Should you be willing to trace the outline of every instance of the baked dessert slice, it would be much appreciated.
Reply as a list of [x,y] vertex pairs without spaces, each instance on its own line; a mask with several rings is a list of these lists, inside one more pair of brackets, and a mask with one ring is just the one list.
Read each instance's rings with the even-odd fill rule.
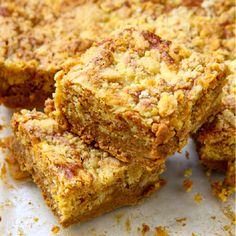
[[92,146],[84,143],[79,137],[61,129],[56,121],[41,112],[23,110],[19,113],[15,113],[10,124],[13,130],[14,136],[10,144],[10,150],[14,157],[19,163],[21,170],[29,172],[40,189],[47,204],[58,218],[60,223],[64,226],[90,219],[122,206],[135,204],[144,197],[149,195],[162,186],[163,182],[159,177],[160,174],[166,167],[161,159],[155,171],[139,166],[134,162],[124,163],[111,156],[110,154]]
[[8,1],[0,1],[0,46],[0,102],[10,107],[34,107],[43,106],[45,99],[51,96],[54,89],[54,75],[58,70],[62,69],[64,63],[69,64],[73,62],[73,58],[77,57],[89,47],[103,31],[102,23],[106,20],[106,15],[104,16],[103,11],[90,1],[82,3],[82,1],[76,5],[74,1],[39,1],[35,0],[25,1]]
[[225,201],[229,195],[235,191],[235,163],[236,151],[235,147],[236,143],[235,139],[236,127],[236,76],[235,78],[236,70],[235,66],[236,61],[234,60],[229,62],[230,68],[232,71],[232,75],[229,76],[228,81],[223,90],[223,95],[221,104],[219,108],[219,112],[200,128],[196,135],[197,144],[197,148],[201,162],[209,168],[215,170],[226,172],[226,176],[224,180],[214,184],[214,188],[215,192],[221,200]]
[[54,96],[57,118],[62,125],[79,135],[88,143],[95,141],[100,147],[119,159],[123,161],[134,159],[147,166],[151,167],[155,165],[155,161],[166,157],[181,149],[186,144],[189,134],[197,130],[212,113],[219,100],[218,96],[225,82],[227,71],[223,63],[213,58],[188,50],[182,46],[167,41],[148,31],[144,31],[133,28],[127,28],[116,31],[108,38],[98,43],[87,51],[80,59],[76,65],[68,71],[58,73],[56,77],[57,88]]

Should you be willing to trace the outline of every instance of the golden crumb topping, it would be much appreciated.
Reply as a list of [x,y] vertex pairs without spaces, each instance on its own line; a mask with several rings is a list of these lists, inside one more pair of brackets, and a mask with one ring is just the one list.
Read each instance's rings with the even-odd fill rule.
[[[167,0],[147,1],[135,0],[129,1],[123,0],[115,1],[103,0],[95,1],[91,0],[87,1],[67,1],[63,0],[51,1],[42,1],[32,0],[15,1],[7,0],[0,3],[0,61],[11,67],[12,64],[18,68],[24,68],[25,64],[30,67],[38,67],[42,70],[60,69],[65,62],[71,63],[96,41],[102,39],[117,28],[127,26],[138,26],[143,29],[151,30],[162,37],[166,39],[177,41],[184,44],[190,48],[206,53],[216,51],[228,58],[235,54],[235,27],[234,27],[235,15],[234,17],[235,7],[231,0],[203,1],[199,1],[177,0],[173,1]],[[152,67],[152,61],[149,66]]]
[[226,85],[224,86],[222,95],[222,99],[221,108],[219,112],[211,124],[211,129],[213,129],[213,126],[215,131],[235,129],[236,127],[236,60],[232,60],[234,61],[228,61],[227,63],[231,72],[231,73],[228,77],[228,81]]
[[168,7],[173,7],[180,3],[174,1],[162,0],[153,2],[136,0],[128,1],[124,0],[114,1],[107,1],[103,0],[95,1],[91,0],[87,1],[72,1],[58,0],[54,1],[50,0],[46,1],[31,0],[15,1],[8,0],[0,2],[0,61],[9,67],[13,65],[18,68],[24,68],[24,66],[37,67],[41,70],[57,70],[61,68],[63,63],[72,63],[74,59],[91,46],[94,41],[100,40],[114,29],[124,24],[129,25],[139,24],[149,28],[148,23],[154,20]]
[[180,130],[183,124],[180,118],[187,102],[190,110],[197,100],[211,87],[216,86],[216,81],[224,78],[226,73],[224,65],[216,59],[188,50],[184,47],[161,38],[155,34],[148,31],[135,29],[131,27],[115,31],[109,38],[98,43],[87,51],[81,58],[79,63],[75,66],[62,78],[58,78],[65,88],[69,87],[76,90],[76,86],[81,85],[92,92],[96,98],[101,99],[111,108],[112,112],[127,114],[128,111],[133,110],[132,116],[141,117],[145,120],[145,125],[149,126],[153,123],[165,118],[172,119],[175,129]]
[[[235,22],[235,4],[231,4],[222,12],[218,14],[215,11],[215,3],[210,4],[210,0],[203,3],[204,8],[189,8],[181,6],[159,16],[155,22],[155,32],[162,37],[169,40],[173,40],[176,42],[183,44],[187,47],[206,54],[217,54],[229,59],[235,58],[236,50],[235,52],[236,43],[235,41],[236,31],[234,26]],[[222,10],[222,6],[218,8]]]

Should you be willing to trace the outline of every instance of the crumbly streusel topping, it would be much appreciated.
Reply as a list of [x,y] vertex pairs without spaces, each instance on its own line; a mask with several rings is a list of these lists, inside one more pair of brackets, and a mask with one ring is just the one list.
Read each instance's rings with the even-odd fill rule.
[[140,28],[150,30],[167,39],[179,41],[199,51],[210,52],[217,50],[227,57],[232,54],[235,46],[234,39],[235,34],[234,25],[234,7],[232,0],[222,1],[224,0],[210,1],[196,1],[180,0],[171,1],[167,0],[148,1],[134,0],[128,1],[124,0],[114,1],[105,0],[93,1],[83,1],[48,0],[46,1],[30,0],[17,1],[8,0],[0,2],[0,60],[7,65],[13,65],[24,68],[25,65],[39,68],[43,70],[60,69],[65,61],[72,63],[74,59],[91,46],[93,42],[102,39],[115,29],[124,25],[139,26]]
[[138,116],[143,117],[147,125],[151,125],[154,121],[157,122],[161,119],[172,118],[174,126],[178,131],[182,126],[180,118],[185,104],[188,103],[191,109],[195,103],[210,87],[215,86],[217,80],[224,79],[225,75],[225,67],[221,62],[216,59],[188,50],[186,48],[162,39],[158,36],[148,31],[141,31],[134,28],[128,28],[114,32],[108,39],[102,41],[87,51],[82,57],[80,63],[71,69],[69,73],[65,75],[62,81],[65,87],[69,86],[76,90],[76,86],[80,84],[92,91],[96,97],[103,99],[107,105],[111,107],[112,111],[116,113],[121,113],[132,110]]
[[7,65],[14,64],[19,67],[25,65],[38,67],[43,70],[56,69],[60,69],[65,61],[69,63],[73,62],[73,58],[78,56],[93,44],[93,42],[102,38],[127,20],[135,24],[145,25],[149,21],[153,20],[163,12],[167,6],[176,5],[170,1],[144,1],[134,0],[130,1],[122,0],[113,2],[104,0],[98,1],[88,0],[90,1],[72,1],[58,0],[54,1],[50,0],[44,1],[33,0],[27,1],[16,1],[9,0],[0,2],[0,60]]
[[[235,50],[236,45],[235,38],[236,34],[235,27],[235,12],[236,8],[232,1],[224,1],[220,0],[218,1],[211,1],[211,5],[205,1],[203,4],[204,8],[189,8],[181,6],[163,14],[155,20],[155,32],[162,37],[169,40],[173,40],[184,45],[189,48],[207,54],[221,55],[223,58],[230,59],[235,58],[236,51]],[[220,5],[218,9],[220,12],[217,11],[217,5]],[[224,10],[224,5],[228,4]],[[221,4],[217,3],[221,1]]]

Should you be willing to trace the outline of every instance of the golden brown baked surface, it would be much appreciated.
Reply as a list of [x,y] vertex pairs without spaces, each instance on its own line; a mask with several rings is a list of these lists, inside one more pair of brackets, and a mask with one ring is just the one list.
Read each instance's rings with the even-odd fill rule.
[[135,204],[142,198],[150,194],[162,186],[163,181],[159,178],[159,174],[164,170],[165,166],[162,160],[159,161],[159,165],[156,169],[151,171],[145,168],[138,166],[135,162],[123,163],[102,150],[98,149],[86,144],[77,136],[65,131],[61,130],[56,121],[40,112],[23,110],[19,113],[15,113],[12,119],[11,124],[14,134],[14,138],[11,143],[10,150],[20,164],[21,170],[27,171],[32,175],[33,179],[42,191],[45,201],[59,219],[60,223],[65,226],[92,218],[125,205]]
[[135,24],[147,24],[145,19],[150,18],[155,18],[164,10],[165,6],[162,1],[154,3],[150,1],[145,2],[139,1],[133,1],[129,3],[124,0],[115,2],[100,0],[102,1],[95,1],[55,0],[57,1],[45,0],[42,1],[36,0],[21,1],[3,0],[0,3],[0,78],[1,82],[0,87],[0,101],[8,106],[15,107],[26,107],[43,105],[43,101],[53,93],[54,89],[54,82],[53,78],[55,73],[62,68],[64,63],[68,64],[73,63],[73,59],[77,57],[88,48],[98,39],[102,38],[118,26],[126,19],[130,19],[135,18]]
[[[236,52],[236,43],[235,39],[236,35],[235,31],[235,17],[236,5],[234,0],[209,0],[205,1],[202,1],[201,5],[197,7],[186,7],[184,4],[160,15],[155,21],[155,33],[164,38],[170,40],[183,44],[187,47],[201,53],[208,54],[212,54],[215,56],[220,56],[225,59],[234,59]],[[194,0],[189,2],[195,2]]]
[[[219,108],[219,112],[206,123],[205,123],[197,133],[196,137],[197,143],[197,147],[201,162],[211,169],[215,169],[227,172],[226,173],[226,176],[224,187],[222,191],[224,191],[226,196],[225,197],[219,193],[220,198],[223,200],[234,190],[235,186],[235,174],[233,170],[235,165],[235,149],[236,141],[235,143],[236,121],[236,104],[235,100],[236,96],[236,76],[235,78],[236,71],[235,67],[236,60],[228,62],[228,63],[232,73],[228,78],[228,81],[226,85],[223,89],[223,95],[221,104]],[[228,192],[226,191],[227,187],[231,190]],[[230,176],[231,181],[226,181],[230,177],[226,177]]]
[[55,102],[58,118],[62,124],[68,124],[67,128],[71,128],[72,132],[79,134],[87,141],[95,140],[99,146],[122,160],[126,160],[133,157],[145,162],[154,161],[160,158],[164,158],[182,148],[186,143],[189,133],[194,131],[212,114],[212,110],[218,101],[218,96],[225,81],[227,71],[223,63],[218,59],[191,51],[173,42],[167,41],[148,31],[131,28],[116,30],[111,36],[92,47],[82,56],[76,65],[68,72],[61,72],[56,75],[57,87],[55,95]]
[[[54,82],[53,78],[55,73],[62,68],[62,64],[68,59],[70,61],[91,45],[95,39],[94,36],[99,35],[99,26],[96,29],[97,21],[101,23],[104,19],[103,15],[95,4],[89,3],[84,4],[73,1],[39,1],[35,0],[25,1],[9,1],[0,1],[0,22],[1,26],[0,31],[0,80],[1,78],[0,92],[1,102],[9,106],[14,107],[21,106],[26,107],[43,105],[44,100],[51,95],[54,90]],[[93,30],[97,30],[97,34],[93,34]],[[84,12],[91,15],[89,18]],[[85,30],[87,28],[87,36]]]

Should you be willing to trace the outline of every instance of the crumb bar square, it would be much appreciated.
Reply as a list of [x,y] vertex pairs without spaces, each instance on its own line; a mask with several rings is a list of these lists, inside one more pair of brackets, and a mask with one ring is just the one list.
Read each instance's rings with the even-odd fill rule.
[[186,144],[189,134],[197,130],[212,113],[215,107],[220,101],[219,96],[228,72],[224,64],[216,59],[187,49],[179,44],[161,39],[160,37],[148,31],[136,29],[132,28],[119,29],[106,39],[98,43],[87,51],[80,59],[77,64],[68,71],[58,73],[56,77],[56,90],[54,97],[57,119],[62,126],[81,136],[86,143],[95,142],[102,149],[123,161],[128,161],[134,158],[146,166],[155,166],[155,162],[180,150]]
[[122,206],[135,204],[144,197],[149,195],[162,186],[164,181],[158,176],[165,170],[165,163],[161,160],[157,168],[154,170],[138,166],[136,162],[124,163],[116,159],[106,152],[85,143],[77,136],[61,129],[56,121],[41,112],[23,110],[19,113],[15,113],[12,119],[11,124],[13,130],[14,136],[9,145],[10,150],[14,157],[19,163],[21,170],[29,172],[40,189],[47,204],[58,218],[60,223],[64,226],[68,226],[74,223],[84,221],[93,218]]

